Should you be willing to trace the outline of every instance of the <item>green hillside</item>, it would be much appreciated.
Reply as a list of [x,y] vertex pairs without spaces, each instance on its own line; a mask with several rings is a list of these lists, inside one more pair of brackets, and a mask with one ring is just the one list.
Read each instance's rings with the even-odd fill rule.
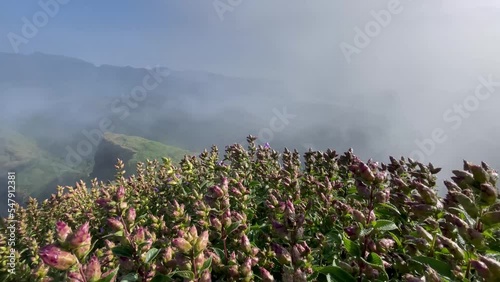
[[16,172],[17,179],[16,183],[17,190],[20,195],[39,197],[47,196],[54,192],[57,185],[65,183],[72,184],[80,179],[85,178],[89,173],[91,169],[87,164],[75,169],[65,165],[64,160],[55,157],[48,152],[37,146],[36,142],[13,130],[2,126],[1,132],[2,134],[2,146],[0,152],[0,171],[4,172],[9,171]]
[[147,159],[158,159],[159,156],[166,157],[170,158],[177,161],[181,160],[185,155],[194,154],[192,152],[172,146],[166,145],[162,143],[135,136],[129,136],[120,134],[110,133],[105,133],[104,138],[109,141],[124,148],[134,152],[133,156],[128,162],[128,164],[134,166],[137,162],[144,161]]

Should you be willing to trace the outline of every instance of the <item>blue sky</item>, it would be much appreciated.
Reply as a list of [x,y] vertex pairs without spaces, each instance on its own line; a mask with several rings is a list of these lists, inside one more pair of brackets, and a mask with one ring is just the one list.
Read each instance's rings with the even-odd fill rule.
[[[41,52],[78,57],[97,64],[148,66],[160,64],[176,69],[189,69],[204,70],[231,75],[286,78],[292,81],[302,81],[310,85],[326,84],[318,89],[330,88],[352,76],[356,82],[362,76],[364,85],[371,84],[382,86],[395,83],[394,76],[401,75],[400,64],[410,56],[420,59],[406,62],[406,67],[418,68],[425,60],[445,58],[448,63],[435,66],[436,69],[419,72],[426,81],[438,74],[452,72],[458,69],[472,69],[476,66],[464,67],[465,53],[490,60],[497,59],[496,44],[491,44],[491,39],[498,43],[499,7],[498,0],[479,0],[470,5],[470,0],[423,0],[419,1],[399,0],[404,9],[401,15],[394,15],[393,23],[383,30],[352,64],[347,64],[338,44],[342,42],[353,42],[355,26],[362,27],[372,19],[370,12],[385,9],[391,0],[376,0],[367,2],[363,0],[344,1],[318,0],[314,1],[290,0],[241,0],[241,4],[224,14],[224,21],[220,19],[213,5],[215,1],[228,2],[228,0],[106,0],[70,0],[68,4],[60,5],[60,10],[28,43],[18,46],[21,53]],[[12,33],[21,34],[23,16],[30,19],[42,9],[37,0],[31,1],[3,0],[0,4],[0,52],[14,52],[7,34]],[[415,76],[414,72],[409,76],[397,80],[406,87]],[[40,0],[46,3],[57,0]]]
[[[20,53],[30,53],[36,51],[80,57],[99,64],[104,63],[122,65],[144,66],[161,63],[176,68],[212,69],[216,71],[228,71],[219,62],[229,60],[235,60],[239,58],[232,50],[241,49],[245,43],[243,36],[238,37],[231,25],[221,22],[210,1],[86,1],[75,0],[60,6],[60,10],[37,34],[28,44],[23,44],[19,47]],[[3,36],[0,39],[0,51],[9,52],[13,50],[7,35],[10,31],[20,35],[23,24],[21,19],[25,17],[31,19],[35,13],[42,10],[37,1],[3,1],[0,5],[0,31]]]

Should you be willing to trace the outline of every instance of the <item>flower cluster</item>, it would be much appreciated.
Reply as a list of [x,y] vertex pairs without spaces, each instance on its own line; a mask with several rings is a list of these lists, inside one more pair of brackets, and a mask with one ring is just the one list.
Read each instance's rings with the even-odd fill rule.
[[74,187],[59,187],[54,195],[41,203],[32,198],[25,207],[18,207],[18,235],[15,239],[16,274],[8,273],[6,263],[9,252],[3,219],[0,228],[0,280],[5,281],[288,281],[497,281],[500,276],[500,199],[497,185],[499,174],[484,162],[479,165],[464,161],[463,170],[454,170],[451,179],[443,182],[447,190],[444,197],[438,196],[437,175],[441,168],[420,163],[408,158],[389,158],[388,164],[371,160],[363,161],[350,150],[340,155],[331,149],[324,152],[310,150],[301,156],[296,150],[275,151],[269,145],[257,146],[255,137],[248,136],[248,149],[239,144],[227,146],[221,160],[216,146],[198,156],[187,156],[177,165],[166,158],[137,164],[136,174],[126,178],[124,163],[118,160],[115,180],[109,183],[92,181],[91,188],[81,181]]

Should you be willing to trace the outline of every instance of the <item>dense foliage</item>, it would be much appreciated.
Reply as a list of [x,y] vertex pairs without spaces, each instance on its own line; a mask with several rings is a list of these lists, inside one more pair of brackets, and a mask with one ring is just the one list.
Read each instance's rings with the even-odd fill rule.
[[500,202],[496,186],[499,175],[486,164],[476,165],[464,161],[464,170],[455,170],[451,181],[444,181],[448,190],[445,198],[437,197],[436,175],[441,169],[403,158],[398,160],[391,157],[389,164],[360,160],[351,150],[339,156],[333,151],[304,153],[303,162],[298,152],[285,149],[282,155],[268,146],[256,146],[254,137],[248,136],[248,150],[237,144],[226,147],[224,159],[220,160],[216,146],[197,157],[185,157],[177,167],[168,159],[137,164],[137,175],[126,178],[123,163],[118,161],[116,181],[107,184],[94,181],[90,190],[82,183],[74,187],[59,187],[57,194],[41,203],[32,198],[25,208],[19,207],[16,243],[16,274],[8,276],[7,268],[9,250],[4,223],[0,240],[1,278],[8,281],[306,281],[500,281]]

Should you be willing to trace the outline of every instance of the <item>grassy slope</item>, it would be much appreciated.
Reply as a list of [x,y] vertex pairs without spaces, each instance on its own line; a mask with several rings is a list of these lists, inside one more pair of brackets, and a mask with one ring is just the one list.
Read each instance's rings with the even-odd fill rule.
[[75,181],[86,176],[89,172],[89,169],[81,168],[74,169],[66,165],[64,161],[54,157],[49,153],[43,150],[37,146],[36,142],[20,134],[14,130],[3,127],[1,130],[2,142],[2,147],[0,153],[0,171],[12,171],[16,172],[16,176],[17,191],[23,195],[37,196],[46,193],[45,189],[49,188],[49,186],[53,186],[55,192],[56,183],[71,181]]
[[181,160],[186,155],[193,155],[195,153],[169,145],[135,136],[130,136],[111,133],[106,133],[104,137],[109,141],[115,144],[135,152],[132,159],[126,164],[134,168],[137,162],[143,162],[147,159],[151,160],[155,159],[159,159],[162,157],[168,157],[175,161]]

